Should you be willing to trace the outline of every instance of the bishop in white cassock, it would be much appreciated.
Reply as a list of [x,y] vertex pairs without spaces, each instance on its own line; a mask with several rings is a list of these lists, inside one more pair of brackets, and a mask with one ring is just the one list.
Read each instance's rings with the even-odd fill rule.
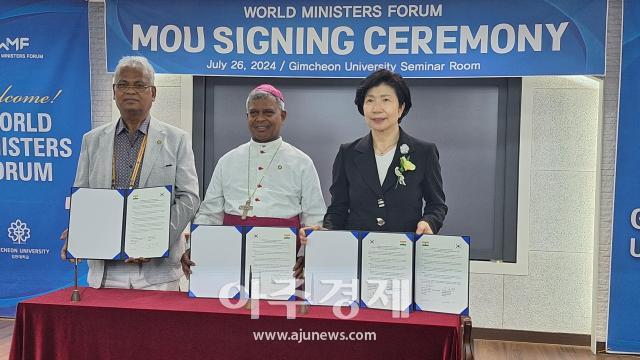
[[194,220],[194,224],[229,225],[256,225],[264,223],[268,219],[280,219],[288,221],[281,226],[321,225],[326,209],[318,176],[312,161],[306,154],[279,138],[263,143],[252,139],[227,153],[221,157],[215,169],[203,202]]
[[[204,199],[194,219],[193,224],[222,225],[275,226],[297,227],[321,225],[326,209],[317,172],[310,157],[298,149],[282,140],[280,130],[286,118],[286,113],[283,94],[272,85],[263,84],[251,91],[246,102],[248,125],[252,138],[249,142],[241,145],[222,156],[216,165]],[[183,257],[184,272],[189,274],[189,265],[193,263],[187,258]]]

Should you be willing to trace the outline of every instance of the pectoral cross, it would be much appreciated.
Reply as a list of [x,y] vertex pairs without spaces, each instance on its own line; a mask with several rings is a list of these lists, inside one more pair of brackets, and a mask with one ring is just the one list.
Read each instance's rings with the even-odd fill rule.
[[247,217],[248,212],[253,209],[253,206],[251,206],[251,201],[249,198],[245,203],[244,205],[239,206],[239,209],[243,211],[241,217],[242,220],[245,220]]

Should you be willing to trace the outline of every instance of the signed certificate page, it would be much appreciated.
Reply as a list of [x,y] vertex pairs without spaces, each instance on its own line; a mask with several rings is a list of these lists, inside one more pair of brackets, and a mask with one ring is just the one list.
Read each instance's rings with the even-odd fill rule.
[[127,199],[127,205],[125,235],[125,243],[124,248],[125,256],[135,258],[156,258],[168,256],[171,198],[171,191],[165,187],[153,187],[151,188],[140,188],[131,190]]
[[401,311],[409,311],[412,301],[413,242],[409,235],[402,233],[377,233],[371,232],[362,238],[361,302],[365,307]]
[[258,299],[289,300],[295,295],[295,282],[293,276],[293,269],[296,259],[296,246],[297,230],[284,227],[253,227],[246,233],[246,244],[244,278],[245,289],[250,292],[252,298]]
[[459,314],[468,308],[469,268],[469,245],[468,238],[458,236],[424,235],[416,242],[415,291],[415,301],[417,310]]

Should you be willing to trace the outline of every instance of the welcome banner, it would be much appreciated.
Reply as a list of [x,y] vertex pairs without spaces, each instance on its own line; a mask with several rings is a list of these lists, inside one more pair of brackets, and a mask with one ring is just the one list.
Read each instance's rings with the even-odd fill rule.
[[0,3],[0,148],[0,316],[14,316],[16,303],[24,299],[70,285],[73,281],[73,266],[60,260],[61,242],[58,237],[68,222],[65,200],[73,183],[83,133],[91,128],[87,3],[83,0],[20,1],[14,0]]
[[637,118],[640,113],[640,103],[637,98],[640,93],[640,2],[633,0],[624,0],[622,57],[617,152],[616,164],[613,233],[612,240],[607,349],[612,352],[633,353],[640,353],[640,314],[638,310],[640,306],[640,234],[640,168],[637,163],[640,152],[640,123]]
[[362,77],[379,68],[386,68],[408,77],[483,77],[502,76],[604,74],[606,22],[606,0],[550,0],[542,1],[520,0],[457,0],[428,2],[380,1],[353,1],[346,5],[340,1],[250,1],[146,0],[130,1],[106,0],[106,31],[108,70],[113,71],[119,59],[125,55],[138,54],[150,58],[159,73],[169,73],[234,76],[325,77]]

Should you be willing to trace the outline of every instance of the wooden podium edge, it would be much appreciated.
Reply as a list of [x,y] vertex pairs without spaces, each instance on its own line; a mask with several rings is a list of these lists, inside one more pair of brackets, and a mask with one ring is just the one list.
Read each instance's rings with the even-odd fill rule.
[[473,344],[473,340],[471,336],[472,330],[472,321],[470,317],[462,315],[460,318],[460,325],[461,329],[459,342],[461,347],[460,352],[462,356],[462,360],[474,360]]

